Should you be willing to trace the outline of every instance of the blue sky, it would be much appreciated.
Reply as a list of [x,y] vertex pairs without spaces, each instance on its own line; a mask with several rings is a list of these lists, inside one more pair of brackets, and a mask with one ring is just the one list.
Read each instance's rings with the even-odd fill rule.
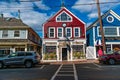
[[[3,13],[5,17],[14,17],[18,18],[18,10],[20,10],[21,14],[20,13],[21,17],[22,21],[31,27],[42,37],[42,24],[52,16],[58,11],[60,10],[62,0],[42,0],[33,2],[33,0],[0,0],[0,13]],[[96,3],[96,0],[63,0],[66,8],[69,10],[79,18],[85,22],[87,26],[89,25],[97,19],[98,15],[97,11],[97,7],[96,4],[88,5],[81,5],[84,4]],[[101,14],[103,14],[105,12],[118,4],[120,3],[104,3],[106,4],[101,4]],[[101,2],[99,3],[108,2],[117,2],[120,0],[98,0]]]

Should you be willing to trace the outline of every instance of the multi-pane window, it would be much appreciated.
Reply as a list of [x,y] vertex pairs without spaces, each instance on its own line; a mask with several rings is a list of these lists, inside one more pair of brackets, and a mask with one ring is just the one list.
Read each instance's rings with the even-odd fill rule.
[[[104,30],[104,35],[107,36],[117,36],[117,28],[103,28]],[[101,35],[100,28],[99,29],[99,35]]]
[[80,37],[80,28],[74,28],[74,37]]
[[20,35],[20,31],[19,30],[15,30],[14,33],[14,37],[19,37]]
[[117,28],[104,28],[104,34],[107,35],[117,35]]
[[66,28],[66,37],[71,37],[72,35],[72,33],[71,28]]
[[55,29],[53,28],[49,28],[49,36],[50,38],[54,38],[55,36]]
[[63,33],[63,28],[58,28],[58,37],[62,37]]
[[8,30],[3,30],[2,37],[8,37]]
[[72,21],[72,17],[67,14],[64,12],[63,13],[58,16],[57,15],[57,19],[58,23],[60,21],[65,21],[69,22],[70,21],[71,22]]

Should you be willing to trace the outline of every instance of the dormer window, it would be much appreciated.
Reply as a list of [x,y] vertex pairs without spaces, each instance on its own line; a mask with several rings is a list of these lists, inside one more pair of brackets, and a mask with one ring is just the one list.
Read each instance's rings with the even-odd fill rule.
[[61,14],[56,17],[56,21],[59,22],[71,22],[72,21],[72,17],[68,14],[66,12],[62,12]]

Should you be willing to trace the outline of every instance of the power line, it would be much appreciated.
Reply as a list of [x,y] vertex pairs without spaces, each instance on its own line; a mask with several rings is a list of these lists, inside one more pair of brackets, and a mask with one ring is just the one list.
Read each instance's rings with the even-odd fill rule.
[[[39,6],[33,7],[35,6],[31,6],[17,7],[2,7],[1,5],[0,9],[10,9],[8,8],[16,9],[20,8],[18,9],[30,9],[30,10],[34,8],[35,9],[39,9],[41,7],[45,7],[43,6]],[[67,7],[74,6],[80,6],[91,5],[95,5],[97,3],[83,3],[79,4],[72,5],[68,4],[63,4]],[[111,3],[112,4],[116,3],[120,3],[120,1],[115,1],[117,2],[114,1],[110,1],[112,2],[102,2],[99,4],[106,4]],[[39,0],[28,0],[30,1],[26,0],[21,0],[18,2],[28,2],[41,1]],[[52,8],[61,7],[61,5],[55,5],[53,6],[49,6]],[[16,0],[15,2],[17,2]]]
[[42,1],[40,0],[9,0],[11,1],[5,0],[0,0],[3,2],[31,2]]
[[40,1],[42,0],[21,0],[18,2],[31,2]]

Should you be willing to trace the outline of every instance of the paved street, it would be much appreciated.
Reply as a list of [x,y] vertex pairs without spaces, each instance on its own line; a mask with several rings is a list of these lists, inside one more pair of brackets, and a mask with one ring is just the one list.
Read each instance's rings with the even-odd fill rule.
[[22,67],[13,67],[2,69],[0,71],[0,80],[120,80],[120,75],[119,77],[120,71],[120,64],[116,65],[103,65],[95,63],[82,63],[80,64],[57,64],[39,65],[33,68],[29,68],[29,69]]

